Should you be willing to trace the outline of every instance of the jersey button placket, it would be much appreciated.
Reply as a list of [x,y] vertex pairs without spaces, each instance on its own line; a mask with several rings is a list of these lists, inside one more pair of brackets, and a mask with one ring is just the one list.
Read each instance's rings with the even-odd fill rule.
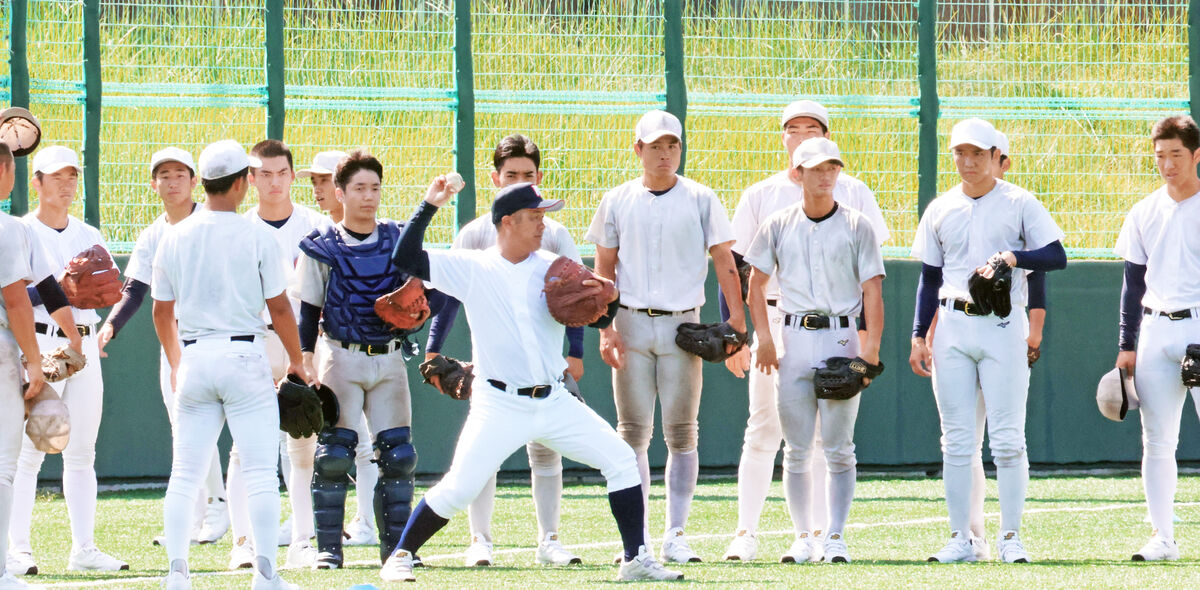
[[646,302],[647,306],[654,307],[653,302],[658,301],[662,294],[660,288],[663,281],[661,280],[663,251],[662,242],[664,228],[663,217],[664,205],[660,196],[651,195],[650,204],[649,244],[650,248],[648,255],[649,261],[647,283],[650,287],[651,301]]

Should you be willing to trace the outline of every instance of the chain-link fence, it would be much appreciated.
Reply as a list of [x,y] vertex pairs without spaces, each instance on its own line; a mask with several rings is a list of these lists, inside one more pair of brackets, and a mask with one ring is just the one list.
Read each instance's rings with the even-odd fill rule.
[[[846,154],[847,170],[873,188],[893,232],[886,253],[906,256],[923,202],[957,182],[944,142],[952,123],[970,115],[990,119],[1010,137],[1013,167],[1007,178],[1040,196],[1068,234],[1066,246],[1075,257],[1108,257],[1125,210],[1158,184],[1146,135],[1155,118],[1189,110],[1188,4],[1182,0],[693,0],[495,0],[484,3],[459,0],[9,0],[3,4],[9,28],[27,31],[28,46],[11,58],[28,64],[28,81],[13,80],[5,63],[3,92],[16,104],[28,103],[44,124],[47,145],[94,146],[83,158],[100,173],[76,209],[100,225],[116,250],[125,249],[162,208],[148,186],[150,153],[170,144],[197,152],[208,141],[231,136],[248,145],[273,134],[293,148],[299,169],[319,150],[367,147],[386,163],[384,216],[406,218],[432,175],[452,168],[469,173],[476,189],[464,195],[455,221],[440,216],[431,236],[445,244],[456,226],[486,210],[494,193],[489,175],[492,149],[505,134],[524,132],[543,148],[544,187],[570,204],[558,217],[580,241],[602,192],[640,173],[631,148],[633,124],[649,108],[667,108],[687,118],[686,174],[716,189],[731,212],[742,189],[786,166],[777,115],[789,101],[810,97],[830,107],[832,135]],[[306,180],[293,187],[295,202],[315,207]],[[26,197],[18,190],[13,207],[23,211]],[[280,59],[271,58],[272,42],[283,48]]]

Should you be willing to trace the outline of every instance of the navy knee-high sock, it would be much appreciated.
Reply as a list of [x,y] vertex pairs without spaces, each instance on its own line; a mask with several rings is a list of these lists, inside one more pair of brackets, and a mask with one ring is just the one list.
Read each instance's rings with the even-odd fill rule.
[[405,527],[398,545],[398,549],[403,549],[415,555],[422,545],[450,521],[440,516],[430,508],[422,498],[413,510]]
[[637,556],[639,549],[644,543],[643,527],[645,515],[645,507],[640,484],[627,488],[609,493],[609,500],[612,513],[616,520],[624,548],[624,556],[627,561]]

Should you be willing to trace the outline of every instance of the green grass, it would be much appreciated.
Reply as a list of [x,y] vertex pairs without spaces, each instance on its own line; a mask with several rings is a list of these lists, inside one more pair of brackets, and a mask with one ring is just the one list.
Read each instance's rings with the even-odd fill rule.
[[[730,563],[719,560],[736,521],[736,484],[731,480],[704,481],[696,493],[689,528],[693,547],[706,562],[682,566],[688,583],[713,587],[904,588],[1196,588],[1200,577],[1200,477],[1193,475],[1180,478],[1177,535],[1185,559],[1172,564],[1138,564],[1127,560],[1149,534],[1139,478],[1127,476],[1036,477],[1031,481],[1022,537],[1035,562],[1027,565],[986,564],[928,565],[923,559],[941,547],[947,533],[941,480],[932,479],[864,477],[859,483],[847,535],[853,563],[789,565],[774,563],[791,542],[790,528],[777,481],[762,519],[760,559],[752,563]],[[616,573],[608,561],[619,546],[602,485],[567,485],[562,514],[562,537],[584,558],[585,566],[552,570],[531,565],[535,526],[528,486],[510,485],[500,487],[493,526],[497,552],[496,568],[463,568],[460,560],[467,534],[465,514],[457,517],[421,551],[429,566],[416,572],[424,587],[483,588],[547,588],[608,586]],[[131,563],[131,572],[89,575],[65,574],[69,537],[62,497],[42,496],[36,505],[34,542],[42,573],[35,581],[50,588],[87,587],[156,588],[166,562],[162,549],[148,545],[161,526],[161,490],[101,495],[97,526],[99,546]],[[358,582],[386,586],[378,579],[375,547],[348,548],[349,569],[332,572],[289,571],[284,576],[307,589],[346,588]],[[192,547],[191,560],[195,588],[245,588],[250,575],[223,571],[229,548],[228,537],[218,544]],[[651,530],[661,530],[664,506],[663,489],[660,483],[651,491]],[[991,480],[987,504],[989,535],[995,535],[998,524],[995,482]]]

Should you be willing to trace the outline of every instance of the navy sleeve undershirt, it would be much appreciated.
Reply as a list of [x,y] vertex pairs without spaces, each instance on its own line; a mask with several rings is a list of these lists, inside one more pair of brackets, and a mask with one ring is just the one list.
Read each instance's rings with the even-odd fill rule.
[[61,308],[69,306],[69,302],[59,283],[52,275],[44,279],[36,285],[26,288],[33,306],[42,305],[46,308],[47,312],[52,314]]
[[299,333],[302,352],[314,352],[319,330],[319,324],[322,308],[302,301],[300,312]]
[[1066,267],[1067,261],[1065,250],[1060,241],[1057,240],[1039,249],[1013,252],[1016,262],[1016,267],[1036,271],[1049,271],[1060,270]]
[[1043,271],[1036,271],[1029,274],[1027,278],[1028,290],[1028,308],[1046,310],[1046,273]]
[[1142,299],[1146,292],[1145,276],[1147,271],[1147,266],[1126,261],[1120,301],[1119,350],[1124,351],[1132,351],[1136,350],[1143,314]]
[[[728,321],[730,314],[730,309],[725,299],[723,291],[718,288],[718,300],[720,316],[722,322]],[[740,270],[744,264],[748,264],[744,261],[744,257],[736,251],[732,251],[733,256],[736,268]],[[743,292],[746,292],[748,286],[742,285]]]
[[392,262],[398,268],[423,280],[430,280],[429,256],[422,248],[425,232],[430,221],[439,208],[422,200],[409,222],[404,226],[392,255]]
[[937,294],[943,282],[943,275],[942,268],[929,265],[922,263],[922,270],[917,289],[916,306],[912,337],[925,338],[937,309]]
[[113,308],[106,321],[113,329],[113,337],[114,339],[123,327],[138,311],[150,289],[149,285],[135,279],[127,278],[122,290],[122,298]]

